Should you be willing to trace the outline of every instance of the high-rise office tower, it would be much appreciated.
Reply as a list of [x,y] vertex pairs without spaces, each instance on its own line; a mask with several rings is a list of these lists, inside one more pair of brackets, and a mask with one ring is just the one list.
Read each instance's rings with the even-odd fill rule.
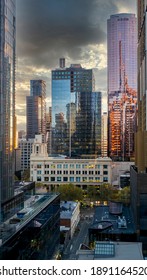
[[134,157],[134,136],[136,129],[137,96],[137,27],[136,18],[134,14],[117,14],[111,16],[107,23],[108,45],[108,140],[109,144],[108,151],[108,155],[114,159],[119,160],[129,160]]
[[[0,74],[0,136],[0,214],[2,214],[2,204],[9,199],[14,195],[14,188],[13,184],[14,170],[14,158],[15,124],[15,50],[16,40],[15,36],[16,32],[15,4],[15,0],[10,0],[6,1],[2,0],[0,2]],[[0,223],[2,219],[0,216]]]
[[56,69],[52,71],[52,154],[63,154],[68,156],[79,157],[83,155],[97,155],[101,153],[101,92],[94,92],[95,86],[93,73],[92,69],[86,69],[82,68],[80,64],[73,64],[67,68],[65,66],[65,60],[60,61],[60,68]]
[[45,81],[41,80],[31,80],[30,83],[30,96],[28,96],[26,97],[27,103],[27,139],[36,137],[35,136],[35,134],[39,134],[41,133],[45,134],[46,132],[46,119],[45,121],[46,115],[46,85]]
[[145,252],[145,256],[147,256],[147,234],[146,236],[147,230],[147,102],[146,104],[147,98],[147,27],[147,0],[138,0],[138,123],[136,136],[135,155],[135,166],[131,167],[130,179],[131,189],[131,205],[137,233],[139,239],[143,244],[143,251]]

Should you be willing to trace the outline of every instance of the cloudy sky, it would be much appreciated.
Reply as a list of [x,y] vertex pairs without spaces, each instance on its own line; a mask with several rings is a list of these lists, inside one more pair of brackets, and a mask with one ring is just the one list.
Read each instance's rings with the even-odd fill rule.
[[86,68],[93,68],[96,82],[96,90],[102,91],[103,97],[103,111],[107,108],[106,102],[107,80],[107,20],[112,14],[126,12],[136,13],[136,0],[16,0],[17,6],[17,61],[16,106],[18,129],[26,129],[26,97],[29,93],[30,79],[42,79],[46,81],[47,87],[47,105],[50,106],[51,86],[50,80],[51,74],[51,70],[58,66],[60,57],[66,57],[66,66],[70,66],[71,63],[79,63]]

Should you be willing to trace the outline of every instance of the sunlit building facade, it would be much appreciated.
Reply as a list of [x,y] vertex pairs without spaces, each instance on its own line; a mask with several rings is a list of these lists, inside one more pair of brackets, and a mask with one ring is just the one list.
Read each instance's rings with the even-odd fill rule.
[[62,64],[60,60],[60,68],[52,71],[52,155],[62,154],[71,157],[78,157],[86,155],[97,155],[101,153],[101,92],[94,92],[95,83],[92,69],[86,69],[82,68],[80,64],[73,64],[68,68],[65,67],[65,60]]
[[[0,95],[1,99],[0,104],[0,215],[2,212],[1,208],[3,203],[14,195],[13,176],[14,178],[14,152],[15,132],[16,125],[15,120],[15,53],[16,37],[15,39],[16,31],[16,22],[15,11],[16,13],[15,4],[15,0],[8,0],[10,1],[1,0],[0,3],[0,55],[1,59],[0,68]],[[0,223],[2,219],[0,216]]]
[[134,137],[136,130],[137,99],[137,20],[135,14],[127,14],[120,14],[112,15],[108,20],[107,24],[108,34],[108,131],[108,140],[109,144],[108,149],[108,155],[112,158],[116,160],[129,160],[134,158]]
[[101,153],[102,157],[107,157],[108,153],[108,116],[107,112],[104,112],[102,115],[102,119],[101,134]]

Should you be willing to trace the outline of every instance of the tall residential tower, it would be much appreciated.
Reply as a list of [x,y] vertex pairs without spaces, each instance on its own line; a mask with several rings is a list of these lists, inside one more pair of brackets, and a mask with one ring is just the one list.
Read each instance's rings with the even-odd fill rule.
[[108,155],[112,158],[118,160],[129,160],[134,157],[134,133],[136,130],[137,97],[137,33],[136,26],[137,28],[136,18],[134,14],[116,14],[111,16],[107,23],[108,35],[108,125],[109,130],[108,133],[108,142],[109,140]]
[[13,184],[14,170],[14,158],[15,124],[15,54],[16,42],[15,37],[16,33],[15,0],[10,0],[6,1],[2,0],[0,2],[0,74],[0,136],[0,214],[1,212],[0,222],[2,219],[2,204],[9,199],[14,196],[14,188]]

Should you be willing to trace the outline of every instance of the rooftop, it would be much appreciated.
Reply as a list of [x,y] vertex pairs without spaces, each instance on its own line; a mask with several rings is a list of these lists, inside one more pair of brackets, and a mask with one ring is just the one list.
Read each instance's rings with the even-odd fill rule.
[[[41,194],[33,195],[28,198],[28,199],[24,201],[24,208],[21,210],[16,214],[6,221],[1,225],[0,226],[0,245],[2,245],[7,241],[16,233],[19,231],[38,214],[42,211],[50,203],[59,195],[57,194],[48,193],[43,195]],[[36,222],[35,226],[37,227],[41,227],[46,221],[46,219],[45,215],[41,217],[41,224],[40,221],[33,221]]]
[[93,250],[82,250],[80,247],[79,250],[77,252],[77,259],[80,260],[105,260],[103,259],[112,260],[143,260],[142,248],[142,244],[137,242],[110,242],[98,241],[100,242],[96,242],[96,248]]
[[120,233],[124,233],[131,234],[135,232],[134,224],[132,218],[131,212],[129,207],[125,206],[122,204],[121,203],[117,204],[117,203],[113,205],[105,206],[99,206],[95,208],[95,211],[93,223],[90,228],[93,229],[97,229],[98,231],[105,232],[113,233],[115,234]]
[[74,211],[78,204],[77,202],[69,201],[61,201],[60,206],[60,218],[63,219],[70,219],[72,216]]

